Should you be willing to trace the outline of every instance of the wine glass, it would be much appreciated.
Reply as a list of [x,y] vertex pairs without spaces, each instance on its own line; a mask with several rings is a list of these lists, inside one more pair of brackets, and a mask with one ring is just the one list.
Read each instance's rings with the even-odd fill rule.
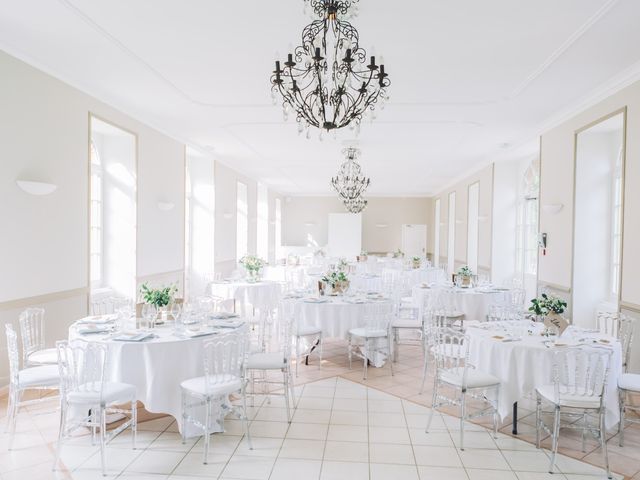
[[142,308],[142,316],[144,321],[142,324],[142,329],[148,329],[154,327],[154,320],[157,315],[157,309],[155,305],[145,303]]

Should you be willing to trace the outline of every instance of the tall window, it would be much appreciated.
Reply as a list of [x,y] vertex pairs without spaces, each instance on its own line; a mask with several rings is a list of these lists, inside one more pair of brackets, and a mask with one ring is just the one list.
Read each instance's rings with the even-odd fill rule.
[[478,181],[469,186],[468,191],[468,204],[467,227],[467,264],[473,272],[477,272],[478,266],[479,223],[478,225],[479,207],[479,201],[480,185]]
[[275,255],[276,259],[281,259],[282,243],[282,209],[281,200],[277,197],[275,200]]
[[90,214],[90,279],[91,288],[95,289],[102,286],[102,270],[103,214],[102,181],[102,167],[99,153],[94,142],[91,140],[90,147],[91,173],[90,204],[91,211]]
[[248,193],[246,184],[237,181],[237,214],[236,219],[237,223],[236,228],[236,259],[238,260],[248,253]]
[[440,219],[441,213],[440,204],[440,200],[439,198],[435,200],[434,211],[434,259],[433,257],[434,266],[438,267],[440,260]]
[[269,256],[269,214],[268,191],[265,185],[259,183],[257,189],[257,255],[263,259],[267,260]]
[[450,192],[448,199],[448,228],[447,249],[448,273],[452,274],[455,270],[455,235],[456,213],[456,192]]
[[539,164],[537,159],[529,165],[525,172],[521,186],[521,192],[518,207],[516,231],[516,266],[517,270],[520,274],[536,276],[537,272],[538,252],[538,225],[539,203],[538,197],[539,193]]
[[611,266],[610,279],[611,296],[613,301],[618,301],[620,285],[621,261],[622,231],[623,211],[623,152],[621,147],[616,158],[613,183],[612,216]]

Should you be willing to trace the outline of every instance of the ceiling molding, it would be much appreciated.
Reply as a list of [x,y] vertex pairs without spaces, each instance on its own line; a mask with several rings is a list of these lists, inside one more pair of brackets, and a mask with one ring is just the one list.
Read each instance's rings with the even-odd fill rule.
[[506,98],[511,101],[521,94],[541,75],[554,63],[593,26],[611,10],[618,2],[618,0],[609,0],[599,9],[583,24],[571,35],[535,70]]

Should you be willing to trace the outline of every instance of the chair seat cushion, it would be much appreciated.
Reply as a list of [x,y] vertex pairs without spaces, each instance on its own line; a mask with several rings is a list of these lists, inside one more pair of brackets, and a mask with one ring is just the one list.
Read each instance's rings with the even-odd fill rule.
[[[585,395],[564,393],[560,392],[559,399],[559,405],[561,406],[572,408],[598,408],[600,405],[600,396],[596,395]],[[555,388],[554,384],[547,384],[536,389],[539,395],[548,401],[555,404],[556,401]]]
[[403,328],[422,329],[422,322],[416,319],[410,318],[405,318],[399,317],[401,318],[395,318],[392,322],[392,328]]
[[496,377],[490,374],[477,370],[469,368],[467,370],[466,382],[463,386],[463,381],[464,367],[459,367],[441,371],[440,376],[441,380],[447,383],[458,387],[473,388],[492,387],[500,384],[500,380]]
[[445,316],[448,318],[457,318],[462,317],[464,316],[464,312],[456,310],[445,311]]
[[415,306],[414,299],[412,296],[409,296],[405,297],[401,297],[400,302],[402,305],[406,305]]
[[[102,400],[106,405],[121,402],[128,402],[136,399],[136,387],[130,384],[114,382],[105,382],[103,387],[102,396]],[[101,400],[100,391],[91,391],[93,390],[99,390],[99,385],[94,386],[85,384],[80,386],[77,390],[69,391],[68,398],[69,403],[85,405],[99,405]]]
[[27,357],[27,361],[31,364],[48,365],[57,365],[58,361],[57,354],[57,350],[54,348],[50,348],[41,350],[32,353]]
[[235,392],[241,389],[242,385],[241,379],[233,375],[225,374],[227,375],[211,375],[209,384],[207,386],[207,380],[205,376],[197,377],[181,382],[181,388],[202,395],[221,396]]
[[274,352],[272,353],[255,353],[250,355],[248,359],[247,366],[248,369],[272,370],[279,370],[285,367],[285,360],[282,352]]
[[20,388],[53,387],[59,384],[59,379],[60,381],[58,366],[56,365],[46,365],[44,366],[37,366],[21,370],[18,375],[18,380]]
[[349,335],[353,336],[365,338],[377,338],[386,337],[389,333],[385,330],[375,330],[364,327],[360,327],[358,328],[354,328],[349,330]]
[[625,373],[621,375],[618,381],[618,386],[622,389],[631,391],[640,392],[640,374]]
[[303,326],[298,326],[297,330],[296,335],[300,337],[315,335],[320,335],[322,332],[322,328],[318,326],[309,325],[305,325]]

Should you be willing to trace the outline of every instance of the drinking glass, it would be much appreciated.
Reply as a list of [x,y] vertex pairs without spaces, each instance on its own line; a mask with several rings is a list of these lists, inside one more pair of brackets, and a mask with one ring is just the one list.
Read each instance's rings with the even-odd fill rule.
[[142,313],[143,321],[140,327],[145,330],[148,329],[153,328],[155,323],[155,318],[157,315],[157,309],[155,305],[148,304],[144,304],[142,308]]

